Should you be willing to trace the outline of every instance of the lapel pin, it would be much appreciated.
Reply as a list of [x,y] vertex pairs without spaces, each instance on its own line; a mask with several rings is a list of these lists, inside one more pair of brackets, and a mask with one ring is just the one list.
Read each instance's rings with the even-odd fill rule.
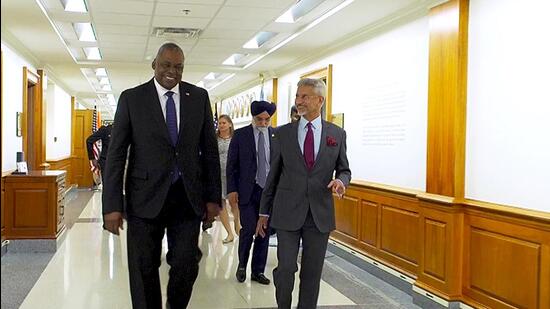
[[190,96],[190,93],[188,92],[185,93],[186,96]]

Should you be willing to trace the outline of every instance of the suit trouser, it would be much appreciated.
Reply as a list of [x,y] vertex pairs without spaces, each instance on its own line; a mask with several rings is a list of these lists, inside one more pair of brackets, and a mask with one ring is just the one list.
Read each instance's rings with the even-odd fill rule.
[[302,228],[296,231],[290,231],[277,229],[278,244],[277,251],[278,264],[273,273],[273,277],[276,290],[276,296],[278,308],[291,308],[292,297],[292,293],[294,286],[295,274],[298,269],[297,263],[297,259],[301,238],[302,242],[302,254],[300,275],[299,296],[298,308],[316,308],[323,265],[328,241],[329,233],[323,233],[318,230],[312,216],[309,211]]
[[266,237],[259,236],[255,238],[254,237],[259,216],[259,205],[262,192],[262,188],[255,184],[249,203],[239,206],[241,226],[242,226],[239,237],[239,246],[238,250],[239,254],[239,268],[246,268],[249,258],[250,252],[253,242],[254,244],[251,269],[252,273],[257,274],[264,273],[266,264],[269,244],[269,228],[268,228]]
[[159,215],[153,219],[146,219],[128,215],[128,227],[127,234],[130,286],[133,308],[144,308],[151,309],[162,308],[161,290],[158,270],[161,264],[162,241],[166,228],[168,244],[167,262],[170,266],[167,293],[168,302],[172,308],[185,308],[190,300],[193,285],[198,275],[199,264],[202,254],[198,246],[200,218],[194,212],[187,198],[181,178],[171,186],[167,198]]

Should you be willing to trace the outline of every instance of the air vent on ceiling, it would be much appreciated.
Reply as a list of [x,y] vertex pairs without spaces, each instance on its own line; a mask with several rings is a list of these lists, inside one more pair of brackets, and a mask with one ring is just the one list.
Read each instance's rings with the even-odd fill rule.
[[189,39],[198,38],[201,29],[193,28],[185,28],[165,27],[155,27],[152,34],[156,37],[167,38]]

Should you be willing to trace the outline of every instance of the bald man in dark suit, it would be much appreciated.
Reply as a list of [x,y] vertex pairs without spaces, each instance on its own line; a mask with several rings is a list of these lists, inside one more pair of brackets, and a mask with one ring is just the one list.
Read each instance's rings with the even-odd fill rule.
[[[198,275],[199,263],[202,255],[198,247],[198,240],[201,220],[204,216],[210,223],[220,211],[221,197],[220,169],[217,142],[208,94],[206,90],[182,81],[184,54],[180,47],[173,43],[165,43],[159,50],[152,64],[155,77],[148,82],[123,92],[118,103],[107,160],[103,200],[104,228],[117,235],[122,227],[123,200],[126,199],[128,261],[131,295],[133,308],[163,308],[158,270],[161,263],[162,241],[166,231],[168,243],[167,262],[170,266],[167,294],[167,308],[185,308],[191,296],[193,285]],[[125,165],[129,147],[129,152],[125,195],[123,195],[123,182]]]

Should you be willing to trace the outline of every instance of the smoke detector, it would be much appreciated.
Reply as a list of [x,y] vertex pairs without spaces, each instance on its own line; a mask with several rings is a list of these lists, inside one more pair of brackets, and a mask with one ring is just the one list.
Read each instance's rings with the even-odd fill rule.
[[169,38],[188,39],[192,39],[197,38],[200,34],[201,29],[193,28],[186,28],[166,27],[155,27],[153,31],[153,36],[163,38]]

